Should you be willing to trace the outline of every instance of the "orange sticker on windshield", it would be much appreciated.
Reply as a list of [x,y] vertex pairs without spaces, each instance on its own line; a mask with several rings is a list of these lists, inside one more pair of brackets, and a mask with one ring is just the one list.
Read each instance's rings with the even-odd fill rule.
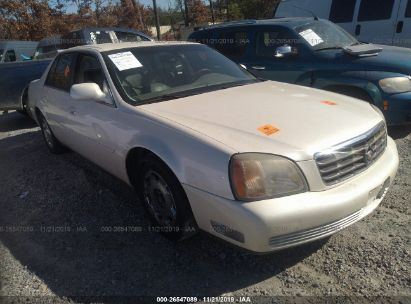
[[266,124],[268,125],[264,125],[258,128],[257,130],[266,135],[269,136],[276,133],[280,131],[281,130],[277,128],[270,124]]
[[321,103],[325,104],[326,105],[333,106],[337,105],[337,103],[332,101],[322,101]]

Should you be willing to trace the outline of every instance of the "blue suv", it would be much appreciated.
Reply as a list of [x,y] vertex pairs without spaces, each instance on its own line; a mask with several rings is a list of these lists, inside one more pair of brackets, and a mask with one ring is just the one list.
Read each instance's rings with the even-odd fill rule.
[[327,90],[364,100],[373,104],[381,109],[389,125],[411,124],[411,49],[369,44],[360,42],[340,27],[329,21],[316,18],[305,18],[284,18],[265,20],[249,20],[238,22],[226,23],[201,29],[191,34],[188,40],[206,44],[217,50],[237,63],[243,65],[251,72],[260,78],[285,82]]

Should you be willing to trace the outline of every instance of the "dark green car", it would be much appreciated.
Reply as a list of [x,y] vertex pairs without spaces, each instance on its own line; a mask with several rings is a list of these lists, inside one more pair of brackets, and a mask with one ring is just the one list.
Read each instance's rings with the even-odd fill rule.
[[251,72],[262,78],[291,83],[332,91],[367,101],[379,107],[383,112],[389,125],[411,124],[411,49],[362,43],[334,23],[324,20],[313,18],[281,18],[268,20],[233,22],[202,29],[191,34],[189,40],[206,44],[216,49],[239,64],[243,65]]

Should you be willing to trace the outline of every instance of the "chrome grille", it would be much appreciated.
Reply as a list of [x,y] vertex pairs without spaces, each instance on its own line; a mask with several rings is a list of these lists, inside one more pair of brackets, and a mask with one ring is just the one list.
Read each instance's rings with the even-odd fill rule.
[[330,235],[339,231],[345,228],[358,221],[361,217],[361,210],[360,210],[342,219],[313,228],[301,231],[294,232],[289,234],[280,236],[272,237],[269,240],[269,246],[276,248],[288,247],[293,245],[302,243],[307,242],[311,240],[321,238]]
[[387,132],[385,124],[382,123],[377,126],[366,133],[353,139],[338,145],[319,153],[316,153],[314,157],[321,176],[323,181],[327,185],[333,185],[356,175],[370,166],[383,154],[387,145]]

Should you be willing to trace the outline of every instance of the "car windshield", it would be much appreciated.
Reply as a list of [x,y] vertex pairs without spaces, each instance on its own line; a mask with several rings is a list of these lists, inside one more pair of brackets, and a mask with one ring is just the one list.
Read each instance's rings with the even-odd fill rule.
[[122,97],[129,103],[135,105],[184,97],[221,89],[252,83],[259,80],[219,53],[203,45],[183,44],[179,45],[146,46],[113,51],[102,53],[113,80]]
[[344,47],[353,45],[360,44],[356,39],[340,27],[331,22],[322,20],[320,21],[313,21],[307,24],[295,27],[294,29],[299,36],[308,43],[311,48],[316,51],[328,49],[339,49]]

